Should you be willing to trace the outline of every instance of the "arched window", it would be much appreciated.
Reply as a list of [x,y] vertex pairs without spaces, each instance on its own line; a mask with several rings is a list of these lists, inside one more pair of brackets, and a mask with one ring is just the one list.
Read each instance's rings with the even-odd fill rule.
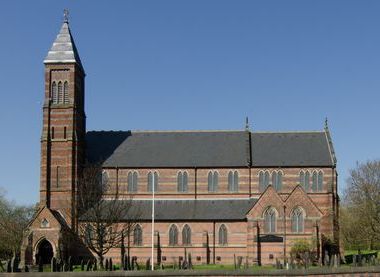
[[62,82],[60,82],[62,81],[58,82],[58,103],[63,103],[63,91]]
[[148,192],[152,192],[152,189],[154,183],[154,191],[157,192],[158,190],[158,176],[157,172],[149,172],[148,175]]
[[174,225],[171,225],[169,232],[169,245],[173,246],[178,244],[178,230],[176,226],[176,225],[172,224]]
[[64,96],[64,102],[65,104],[69,103],[68,89],[69,91],[68,83],[66,80],[64,83],[64,89],[63,87],[64,94],[63,92]]
[[230,192],[238,192],[239,178],[238,171],[229,171],[228,176],[228,188]]
[[186,171],[183,172],[179,171],[177,177],[177,191],[180,192],[187,192],[188,190],[188,175]]
[[269,185],[269,173],[268,171],[262,172],[264,171],[260,171],[259,176],[259,187],[260,191],[264,191]]
[[41,228],[49,228],[50,226],[50,225],[49,221],[45,218],[41,221]]
[[137,192],[138,188],[138,176],[137,172],[129,172],[128,175],[128,186],[127,188],[128,192]]
[[260,191],[264,191],[264,173],[261,171],[260,170],[259,177],[259,189]]
[[183,228],[182,233],[182,241],[183,245],[190,245],[191,243],[191,231],[190,227],[186,224]]
[[303,171],[301,171],[300,174],[300,181],[299,179],[300,186],[304,187],[305,185],[305,175]]
[[305,172],[305,176],[304,187],[305,191],[308,191],[310,187],[310,175],[309,171],[307,171]]
[[265,188],[269,186],[269,173],[267,170],[264,174],[264,184]]
[[103,170],[102,173],[101,178],[101,182],[103,186],[108,184],[109,179],[109,175],[108,175],[107,171]]
[[142,229],[140,225],[138,225],[140,224],[136,225],[133,231],[133,239],[134,245],[139,246],[143,245],[142,244]]
[[280,170],[279,172],[273,171],[272,174],[272,185],[277,191],[281,190],[282,186],[282,173]]
[[218,189],[218,172],[212,172],[210,171],[208,175],[208,191],[211,192],[216,192]]
[[323,172],[321,171],[319,171],[318,176],[318,191],[322,191],[323,189]]
[[302,233],[304,229],[304,217],[303,210],[300,208],[296,208],[292,213],[291,219],[292,221],[292,232],[298,233]]
[[55,81],[52,84],[52,100],[53,104],[59,103],[58,102],[57,86],[57,85]]
[[227,229],[225,225],[223,224],[222,224],[219,229],[219,245],[227,245]]
[[265,211],[264,218],[264,228],[266,233],[272,233],[276,232],[276,211],[274,208],[270,207]]
[[317,173],[315,170],[312,175],[312,185],[311,187],[312,191],[317,191],[318,181]]
[[86,224],[85,227],[85,239],[87,244],[89,244],[93,243],[93,229],[91,225],[90,224]]

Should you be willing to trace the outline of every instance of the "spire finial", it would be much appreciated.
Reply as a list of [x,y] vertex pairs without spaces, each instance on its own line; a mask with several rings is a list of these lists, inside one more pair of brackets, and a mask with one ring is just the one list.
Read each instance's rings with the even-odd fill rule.
[[64,23],[69,23],[69,18],[68,20],[69,14],[69,10],[68,9],[64,9]]
[[325,129],[328,129],[328,119],[326,116],[325,121],[325,127],[324,125]]
[[247,115],[245,122],[245,130],[248,131],[249,131],[249,120]]

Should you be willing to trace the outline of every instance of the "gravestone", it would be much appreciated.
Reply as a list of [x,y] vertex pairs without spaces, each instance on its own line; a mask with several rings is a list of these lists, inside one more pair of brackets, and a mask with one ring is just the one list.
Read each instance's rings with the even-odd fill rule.
[[359,249],[359,254],[357,256],[357,260],[358,266],[362,266],[363,265],[362,262],[362,256],[360,251]]
[[275,264],[276,269],[280,269],[280,263],[277,257],[276,259],[276,266]]
[[8,260],[7,263],[7,272],[10,273],[12,272],[12,269],[11,260]]
[[146,270],[149,270],[151,267],[150,258],[148,258],[146,262]]
[[329,264],[330,264],[328,251],[326,249],[324,256],[324,264],[325,266],[329,266]]
[[91,267],[91,260],[88,260],[87,264],[86,265],[86,271],[90,271]]
[[105,261],[105,270],[108,271],[109,269],[109,262],[107,258]]
[[19,262],[17,257],[13,257],[11,261],[12,261],[12,272],[18,272],[18,268]]
[[43,272],[43,261],[41,257],[40,256],[38,266],[38,270],[39,272]]
[[72,272],[73,271],[72,258],[73,257],[69,256],[68,261],[68,271]]
[[294,259],[292,256],[290,262],[290,267],[291,269],[295,269],[295,266]]
[[56,258],[54,257],[52,257],[51,262],[51,272],[56,272],[57,270]]

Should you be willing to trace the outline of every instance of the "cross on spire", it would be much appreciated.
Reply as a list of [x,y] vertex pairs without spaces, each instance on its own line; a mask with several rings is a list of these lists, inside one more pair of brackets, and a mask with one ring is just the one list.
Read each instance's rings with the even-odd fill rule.
[[64,9],[64,23],[68,23],[69,22],[69,18],[68,20],[69,16],[69,12],[68,9]]

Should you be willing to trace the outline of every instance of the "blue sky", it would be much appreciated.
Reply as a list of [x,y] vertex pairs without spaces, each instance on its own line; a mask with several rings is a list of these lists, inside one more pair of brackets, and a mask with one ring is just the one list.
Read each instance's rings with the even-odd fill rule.
[[12,1],[0,2],[0,94],[0,154],[0,186],[7,191],[7,196],[21,204],[30,204],[38,201],[41,119],[44,80],[43,71],[43,60],[61,26],[63,9],[70,9],[70,26],[86,71],[86,109],[88,130],[114,130],[243,129],[245,116],[249,116],[252,130],[272,131],[286,130],[322,130],[324,118],[328,117],[338,159],[339,180],[342,191],[350,168],[354,167],[356,162],[380,157],[379,139],[380,97],[380,1],[329,1],[282,1],[46,1]]

